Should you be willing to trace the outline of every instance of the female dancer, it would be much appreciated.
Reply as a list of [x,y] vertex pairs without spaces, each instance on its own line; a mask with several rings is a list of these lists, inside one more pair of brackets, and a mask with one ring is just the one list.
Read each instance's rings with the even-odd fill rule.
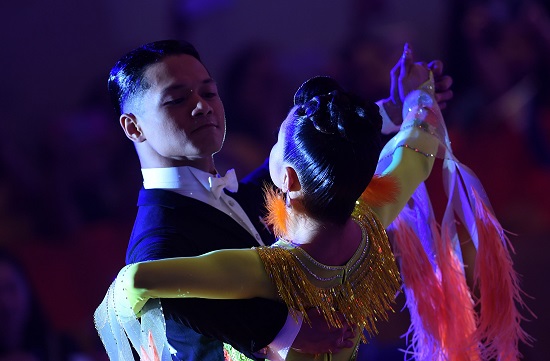
[[[355,345],[334,354],[312,355],[289,351],[286,360],[355,360],[363,329],[374,335],[378,318],[385,319],[400,285],[400,276],[385,230],[401,211],[416,189],[430,174],[436,155],[446,133],[433,91],[433,80],[427,68],[421,64],[404,64],[401,87],[405,96],[401,130],[390,144],[391,151],[382,152],[383,177],[373,177],[379,160],[381,119],[378,108],[347,93],[332,79],[325,77],[312,78],[301,86],[295,96],[295,105],[281,125],[277,142],[270,155],[270,173],[277,190],[266,189],[268,219],[279,239],[273,246],[241,250],[220,250],[197,257],[177,258],[131,264],[122,269],[96,314],[96,325],[111,359],[133,359],[127,337],[144,358],[170,359],[169,346],[166,340],[161,307],[157,298],[194,297],[224,299],[261,297],[281,300],[291,309],[302,313],[307,323],[306,308],[315,307],[335,328],[347,322],[357,328]],[[479,348],[470,345],[467,330],[463,355],[473,357],[480,354]],[[437,343],[441,357],[453,356],[446,348],[446,339]]]

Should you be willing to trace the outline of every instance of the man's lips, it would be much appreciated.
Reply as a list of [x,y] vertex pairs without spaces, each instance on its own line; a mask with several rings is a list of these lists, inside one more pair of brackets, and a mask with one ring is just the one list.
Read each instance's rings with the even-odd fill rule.
[[206,123],[204,124],[203,124],[194,129],[193,132],[201,131],[202,130],[213,127],[216,128],[218,127],[217,124],[213,123]]

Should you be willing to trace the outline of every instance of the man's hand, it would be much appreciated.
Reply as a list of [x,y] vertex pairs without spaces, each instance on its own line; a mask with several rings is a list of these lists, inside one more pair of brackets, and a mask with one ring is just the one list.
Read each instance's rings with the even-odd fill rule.
[[[304,321],[298,334],[292,346],[293,349],[301,353],[318,354],[331,352],[336,353],[344,348],[349,348],[354,346],[355,331],[353,327],[343,322],[344,327],[340,328],[330,327],[323,316],[315,309],[309,309],[307,314],[311,322],[311,325]],[[343,316],[339,319],[343,320]]]
[[428,64],[428,68],[432,71],[434,77],[435,87],[435,96],[438,103],[440,109],[444,109],[447,105],[447,102],[451,100],[453,96],[453,93],[451,89],[452,83],[453,82],[451,77],[443,74],[443,63],[439,60],[434,60]]

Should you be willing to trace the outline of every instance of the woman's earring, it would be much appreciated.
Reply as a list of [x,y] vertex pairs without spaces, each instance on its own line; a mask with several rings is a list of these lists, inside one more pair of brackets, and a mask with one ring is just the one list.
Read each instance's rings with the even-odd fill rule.
[[289,191],[288,191],[284,193],[285,200],[285,204],[287,208],[291,208],[291,201],[289,193]]
[[288,207],[286,203],[287,196],[287,192],[283,193],[282,191],[274,189],[270,187],[265,187],[265,193],[267,214],[265,218],[266,223],[273,227],[273,231],[276,237],[286,238],[287,231],[288,211]]

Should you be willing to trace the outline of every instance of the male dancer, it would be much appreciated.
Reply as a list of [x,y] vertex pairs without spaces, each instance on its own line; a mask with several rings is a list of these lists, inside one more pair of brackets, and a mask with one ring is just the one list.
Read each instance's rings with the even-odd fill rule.
[[[141,46],[122,57],[113,68],[109,78],[109,90],[123,129],[128,138],[133,141],[142,167],[144,186],[139,195],[137,216],[127,252],[126,263],[182,256],[194,256],[222,248],[246,248],[275,241],[261,221],[263,202],[262,184],[270,179],[266,164],[238,183],[230,170],[225,177],[220,177],[215,167],[213,155],[221,149],[225,135],[225,119],[223,106],[215,82],[201,62],[199,54],[190,43],[175,41],[159,41]],[[309,353],[337,352],[340,348],[351,347],[352,328],[330,329],[323,320],[310,316],[316,323],[311,327],[306,324],[296,323],[283,304],[263,299],[240,300],[166,299],[162,301],[166,321],[168,339],[178,360],[218,361],[224,359],[223,343],[229,344],[249,357],[258,357],[265,349],[283,354],[290,347]],[[450,80],[446,76],[440,84],[440,99],[445,102],[450,96]],[[401,107],[388,100],[384,103],[390,110]],[[227,188],[232,194],[224,192],[222,188]]]

